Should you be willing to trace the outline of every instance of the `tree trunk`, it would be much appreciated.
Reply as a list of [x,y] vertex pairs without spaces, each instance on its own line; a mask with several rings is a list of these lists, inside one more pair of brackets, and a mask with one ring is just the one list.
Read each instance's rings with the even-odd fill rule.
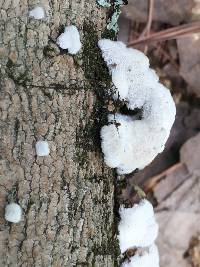
[[[0,107],[1,117],[0,121],[1,135],[0,208],[0,266],[23,266],[66,267],[77,266],[117,266],[117,259],[118,247],[116,239],[114,212],[114,173],[104,164],[100,146],[99,131],[106,117],[106,111],[104,107],[106,89],[110,82],[108,73],[96,43],[106,30],[106,9],[101,8],[97,5],[95,0],[41,0],[46,13],[45,19],[39,20],[28,17],[28,11],[37,5],[39,1],[15,0],[0,0],[0,38],[1,88]],[[55,42],[63,26],[72,24],[76,25],[80,31],[83,48],[76,56],[69,55],[65,50],[60,51]],[[4,209],[6,204],[14,201],[19,203],[23,210],[22,222],[16,224],[9,223],[4,220]],[[35,151],[35,144],[37,140],[47,140],[50,146],[50,155],[45,157],[37,157]]]

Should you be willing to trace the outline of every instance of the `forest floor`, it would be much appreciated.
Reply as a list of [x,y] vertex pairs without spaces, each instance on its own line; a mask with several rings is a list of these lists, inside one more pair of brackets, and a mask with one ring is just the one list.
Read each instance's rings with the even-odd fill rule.
[[164,152],[157,156],[153,162],[143,170],[127,178],[127,187],[123,192],[123,198],[134,202],[135,193],[134,188],[135,184],[139,184],[155,204],[156,214],[160,227],[160,231],[158,241],[160,251],[161,267],[173,267],[177,266],[186,267],[200,267],[200,170],[200,166],[199,162],[200,156],[200,1],[183,0],[171,1],[157,0],[145,1],[129,0],[129,4],[123,8],[119,23],[120,28],[118,39],[146,53],[150,60],[151,67],[155,69],[159,76],[161,81],[170,89],[177,107],[177,112],[176,119]]

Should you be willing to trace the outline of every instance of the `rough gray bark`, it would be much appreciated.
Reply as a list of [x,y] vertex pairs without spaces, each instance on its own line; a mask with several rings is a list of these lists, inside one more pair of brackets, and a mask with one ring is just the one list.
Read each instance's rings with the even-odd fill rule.
[[[46,8],[46,18],[42,20],[36,20],[27,16],[29,10],[36,5],[39,1],[0,0],[0,45],[1,83],[0,110],[1,114],[0,125],[1,130],[0,159],[1,168],[0,173],[0,266],[42,266],[46,267],[81,266],[116,266],[117,244],[116,240],[114,213],[114,174],[104,164],[100,148],[99,130],[105,114],[103,92],[109,82],[107,71],[97,47],[97,41],[105,30],[106,18],[105,9],[99,8],[94,0],[87,1],[83,0],[44,0],[40,3]],[[83,49],[78,55],[72,56],[57,48],[55,41],[63,25],[75,24],[80,30]],[[11,201],[18,202],[23,209],[23,220],[17,224],[8,223],[4,219],[4,207]],[[46,157],[37,157],[35,153],[35,142],[40,139],[46,139],[50,145],[50,155]]]

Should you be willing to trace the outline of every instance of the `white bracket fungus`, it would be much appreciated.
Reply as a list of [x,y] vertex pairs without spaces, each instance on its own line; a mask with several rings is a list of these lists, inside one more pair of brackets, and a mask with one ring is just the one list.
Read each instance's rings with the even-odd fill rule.
[[43,19],[45,17],[45,13],[44,9],[40,6],[38,6],[36,7],[30,11],[29,12],[29,17],[34,17],[36,19]]
[[147,249],[148,250],[142,253],[144,254],[141,255],[138,253],[132,257],[131,257],[130,261],[125,261],[122,265],[122,267],[159,267],[159,256],[157,247],[154,243],[152,246]]
[[118,235],[119,240],[121,253],[124,253],[128,249],[135,247],[147,247],[153,244],[158,234],[158,225],[156,222],[155,218],[152,204],[146,200],[142,200],[139,204],[135,204],[132,208],[125,208],[121,206],[119,211],[121,219],[118,227],[119,233],[119,237]]
[[39,156],[45,156],[49,155],[50,152],[48,142],[46,141],[37,141],[36,144],[36,154]]
[[12,204],[8,204],[5,209],[5,219],[10,222],[17,223],[21,220],[22,213],[22,209],[21,208],[18,204],[14,203],[10,203]]
[[116,99],[124,100],[128,109],[133,110],[137,108],[142,110],[142,119],[139,120],[134,117],[117,113],[108,117],[109,125],[104,126],[101,131],[102,147],[106,164],[110,167],[117,168],[118,174],[123,174],[130,173],[136,169],[142,169],[152,161],[157,155],[163,151],[166,142],[170,133],[171,128],[174,122],[176,110],[175,105],[169,90],[159,82],[159,79],[154,70],[149,67],[149,59],[141,52],[131,48],[127,48],[125,44],[105,39],[99,41],[99,46],[102,52],[103,57],[108,66],[111,75],[113,83],[117,89],[113,97]]
[[65,27],[65,31],[59,36],[57,40],[57,44],[63,49],[68,49],[68,52],[71,54],[77,54],[78,52],[81,48],[80,36],[78,30],[76,26],[73,25]]

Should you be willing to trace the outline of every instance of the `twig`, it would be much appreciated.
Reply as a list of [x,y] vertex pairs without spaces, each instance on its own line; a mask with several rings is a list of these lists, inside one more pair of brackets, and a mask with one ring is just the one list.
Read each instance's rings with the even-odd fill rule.
[[175,27],[155,33],[152,34],[146,37],[143,37],[129,43],[128,44],[127,46],[134,46],[140,44],[146,44],[152,42],[158,42],[172,39],[176,39],[184,36],[184,37],[188,35],[193,33],[200,32],[200,22],[192,22],[194,23],[190,23]]
[[[144,37],[144,36],[147,37],[149,36],[151,28],[153,17],[154,4],[154,0],[149,0],[149,9],[148,20],[146,26],[139,39],[145,38]],[[148,49],[148,45],[146,45],[144,49],[144,53],[147,54]]]
[[148,21],[146,27],[146,36],[150,36],[149,35],[151,28],[153,18],[154,4],[154,0],[149,0],[149,12]]

